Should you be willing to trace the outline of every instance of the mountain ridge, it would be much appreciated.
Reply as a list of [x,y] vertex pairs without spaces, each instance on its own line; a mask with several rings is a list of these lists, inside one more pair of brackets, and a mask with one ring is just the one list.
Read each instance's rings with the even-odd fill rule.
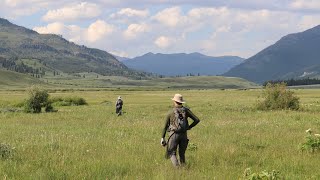
[[175,76],[196,75],[217,75],[221,74],[231,67],[240,63],[244,60],[242,58],[235,56],[229,56],[213,57],[202,54],[197,52],[191,53],[175,53],[171,54],[155,53],[149,52],[145,54],[128,60],[124,60],[123,63],[130,68],[141,70],[152,73],[168,76]]
[[53,34],[40,34],[35,31],[13,24],[6,19],[0,18],[0,56],[18,63],[22,59],[31,59],[40,60],[40,62],[53,69],[66,73],[94,72],[103,75],[116,75],[128,77],[148,77],[148,74],[129,69],[108,52],[93,48],[89,48],[83,45],[78,45],[63,38],[62,36]]
[[[304,69],[308,69],[313,66],[319,64],[320,51],[317,49],[320,45],[320,24],[310,29],[301,32],[289,34],[283,37],[272,45],[269,46],[243,62],[222,75],[229,76],[240,77],[252,81],[259,83],[270,80],[274,80],[292,78],[298,78],[304,73]],[[317,69],[317,73],[320,73],[320,69]]]

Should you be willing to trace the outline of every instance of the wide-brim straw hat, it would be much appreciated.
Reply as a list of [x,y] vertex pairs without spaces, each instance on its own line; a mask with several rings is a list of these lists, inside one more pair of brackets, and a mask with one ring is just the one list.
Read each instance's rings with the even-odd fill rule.
[[185,100],[184,102],[183,98],[181,94],[175,94],[173,98],[171,99],[174,101],[180,103],[185,103]]

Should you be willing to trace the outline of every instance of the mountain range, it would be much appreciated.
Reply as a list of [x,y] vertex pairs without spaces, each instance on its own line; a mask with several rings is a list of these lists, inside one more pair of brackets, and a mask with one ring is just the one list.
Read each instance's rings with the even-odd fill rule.
[[[69,73],[92,72],[103,75],[116,76],[122,76],[135,78],[148,77],[148,73],[140,72],[128,68],[122,63],[118,61],[115,57],[107,52],[97,49],[90,48],[70,42],[58,35],[50,34],[40,34],[32,30],[10,23],[8,20],[0,18],[0,57],[6,61],[2,60],[2,65],[0,61],[0,67],[4,67],[10,70],[21,70],[21,72],[34,73],[39,73],[43,75],[54,72],[65,73]],[[38,64],[37,66],[30,65],[30,60],[34,65]]]
[[169,54],[165,54],[157,53],[158,54],[150,53],[131,59],[127,59],[122,61],[126,66],[130,68],[158,74],[168,76],[175,76],[198,75],[217,75],[225,73],[233,67],[241,63],[244,59],[236,56],[232,56],[212,57],[208,56],[198,53],[192,53],[188,54],[184,53]]
[[310,78],[320,77],[320,25],[302,32],[286,35],[274,44],[264,49],[246,60],[241,64],[233,68],[223,75],[226,76],[241,77],[254,82],[261,83],[269,80],[294,79],[311,77]]

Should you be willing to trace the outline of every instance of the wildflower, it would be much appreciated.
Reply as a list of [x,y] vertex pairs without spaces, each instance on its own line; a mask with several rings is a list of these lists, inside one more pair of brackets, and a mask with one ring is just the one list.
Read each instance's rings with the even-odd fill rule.
[[311,133],[312,132],[311,128],[310,128],[306,130],[306,133]]

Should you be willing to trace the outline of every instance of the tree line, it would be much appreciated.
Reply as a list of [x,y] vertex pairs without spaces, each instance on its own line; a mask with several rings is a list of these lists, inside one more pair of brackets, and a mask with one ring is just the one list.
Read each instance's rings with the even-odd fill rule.
[[293,79],[283,80],[273,80],[267,81],[263,83],[263,86],[266,86],[268,83],[271,84],[285,83],[288,86],[294,86],[305,85],[309,85],[320,84],[320,79],[315,78],[311,78],[307,77],[309,78],[299,79],[295,79],[291,78]]
[[20,63],[16,63],[14,58],[8,59],[1,57],[0,58],[0,68],[3,68],[8,70],[13,71],[20,73],[27,74],[31,74],[31,76],[38,78],[42,77],[45,73],[46,72],[42,69],[35,69],[26,65],[22,62]]

